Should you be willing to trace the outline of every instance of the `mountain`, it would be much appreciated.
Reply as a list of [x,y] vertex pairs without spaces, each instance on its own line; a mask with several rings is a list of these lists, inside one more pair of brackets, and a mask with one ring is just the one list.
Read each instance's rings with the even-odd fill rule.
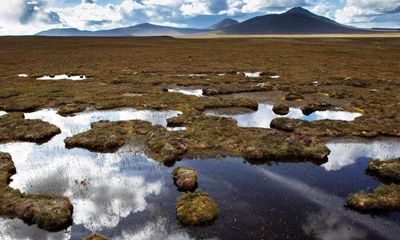
[[224,28],[232,26],[239,24],[240,23],[236,20],[229,18],[225,18],[227,19],[224,19],[209,27],[207,28],[209,29],[213,29],[215,30]]
[[370,30],[357,28],[340,24],[328,18],[320,16],[300,7],[296,7],[282,14],[272,14],[255,17],[240,23],[235,20],[227,18],[211,26],[207,29],[181,28],[162,26],[146,23],[141,24],[129,27],[97,31],[82,31],[74,28],[56,29],[52,29],[41,32],[35,35],[46,36],[178,36],[200,34],[235,34],[239,35],[252,34],[341,34],[367,33],[376,32],[381,32]]
[[349,34],[354,33],[364,33],[369,32],[366,30],[347,26],[338,23],[328,18],[320,16],[300,7],[296,7],[282,14],[271,14],[252,18],[248,20],[233,26],[225,28],[219,34],[322,34],[345,33]]
[[84,31],[74,28],[55,28],[57,29],[52,29],[45,31],[40,32],[35,35],[44,36],[95,36],[94,33],[95,32],[88,31]]
[[72,28],[58,29],[52,29],[45,31],[37,33],[36,35],[43,36],[174,36],[189,35],[201,33],[209,31],[204,29],[182,28],[178,28],[165,26],[161,26],[147,23],[144,23],[133,26],[124,28],[119,28],[107,30],[95,31],[83,31],[76,29]]

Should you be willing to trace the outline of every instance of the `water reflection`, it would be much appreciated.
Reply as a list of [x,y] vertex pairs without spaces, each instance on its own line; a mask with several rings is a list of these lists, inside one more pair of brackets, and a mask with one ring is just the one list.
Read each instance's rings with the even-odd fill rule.
[[260,77],[262,72],[244,72],[245,77],[248,78],[258,78]]
[[[121,109],[116,111],[83,112],[71,117],[63,117],[58,115],[55,110],[43,110],[25,115],[30,119],[41,119],[55,124],[62,129],[62,133],[43,145],[38,145],[31,143],[12,143],[0,145],[0,151],[10,152],[14,160],[18,173],[14,177],[11,186],[27,192],[46,192],[64,195],[70,197],[74,205],[74,225],[67,231],[51,233],[24,224],[19,220],[0,219],[0,239],[78,239],[83,235],[95,231],[119,240],[144,239],[189,239],[209,237],[219,237],[223,239],[256,239],[272,237],[276,239],[307,239],[313,237],[321,239],[350,239],[357,237],[364,239],[396,239],[400,234],[399,223],[385,216],[373,217],[346,210],[343,206],[345,196],[350,192],[376,184],[373,179],[364,174],[365,166],[347,166],[332,172],[327,172],[322,168],[309,163],[290,164],[254,165],[247,164],[242,158],[179,161],[176,165],[196,168],[199,174],[199,186],[210,194],[219,204],[221,215],[214,224],[200,228],[181,228],[176,224],[175,207],[175,200],[178,194],[171,178],[172,169],[156,164],[150,159],[137,152],[136,146],[128,145],[113,154],[94,153],[83,149],[64,149],[63,138],[90,129],[90,122],[107,119],[115,121],[120,120],[141,119],[165,126],[167,118],[175,116],[180,112],[165,112],[137,111],[130,109]],[[329,142],[333,155],[330,156],[330,163],[342,155],[347,155],[342,159],[350,159],[353,164],[359,156],[375,156],[381,158],[387,158],[397,154],[399,148],[397,144],[390,145],[393,139],[380,139],[362,142],[355,140],[352,144],[365,144],[354,153],[354,147],[338,147],[342,142]],[[79,232],[81,226],[86,233]]]
[[323,211],[319,213],[313,213],[308,216],[304,225],[302,226],[304,231],[309,235],[313,236],[317,239],[326,240],[341,240],[345,239],[347,240],[366,239],[367,235],[367,231],[361,227],[354,226],[349,219],[339,215],[335,212],[329,211]]
[[160,167],[151,160],[136,151],[133,146],[124,147],[114,154],[95,153],[79,148],[69,150],[65,148],[63,140],[67,137],[90,129],[90,123],[101,120],[108,120],[113,121],[138,119],[165,126],[167,118],[176,116],[180,113],[176,111],[137,111],[133,109],[125,109],[105,111],[92,111],[80,113],[71,117],[63,117],[57,114],[57,110],[47,109],[25,114],[27,119],[40,119],[56,125],[63,131],[48,142],[41,145],[23,142],[9,143],[0,145],[0,151],[10,153],[12,157],[18,173],[12,177],[11,187],[20,189],[22,191],[31,193],[38,192],[69,196],[74,206],[74,224],[81,224],[87,229],[94,231],[115,227],[121,219],[132,213],[145,210],[147,206],[146,198],[150,195],[159,195],[165,180],[159,178]]
[[[309,220],[303,227],[306,233],[311,229],[315,230],[319,230],[320,234],[323,232],[323,238],[317,238],[320,239],[353,239],[351,238],[345,238],[346,236],[351,237],[354,233],[346,233],[340,232],[343,230],[343,226],[333,225],[338,228],[336,230],[332,230],[332,221],[337,222],[346,223],[347,228],[356,226],[354,224],[361,226],[365,229],[370,231],[372,230],[386,239],[396,239],[400,233],[400,228],[387,228],[390,224],[382,218],[378,217],[373,218],[368,215],[363,215],[353,211],[348,211],[343,207],[345,200],[340,197],[313,186],[305,182],[300,181],[290,177],[276,173],[265,168],[260,170],[265,176],[271,180],[279,183],[291,191],[298,193],[302,197],[320,206],[324,211],[324,213],[335,213],[334,219],[325,219],[325,222],[319,222],[320,229],[316,229],[313,222]],[[356,230],[356,233],[364,233],[360,230]],[[308,219],[314,216],[309,215]],[[345,237],[343,238],[335,238],[337,237]],[[364,238],[356,238],[360,240]],[[332,237],[332,233],[334,238],[327,238]],[[395,225],[397,223],[391,223]]]
[[181,77],[205,77],[209,75],[207,74],[197,73],[194,73],[190,74],[179,74],[176,76]]
[[18,74],[18,77],[22,78],[26,78],[30,75],[26,74],[22,73],[24,74]]
[[84,75],[74,75],[60,74],[62,75],[47,76],[47,75],[37,78],[37,80],[71,80],[76,81],[85,80],[88,78]]
[[178,88],[176,89],[168,89],[168,92],[176,93],[180,93],[186,95],[190,95],[200,97],[204,96],[203,95],[203,90],[201,89],[188,89]]
[[329,161],[321,166],[328,171],[334,171],[339,170],[345,167],[355,163],[358,159],[363,158],[369,158],[382,160],[386,160],[395,158],[400,157],[400,139],[392,138],[379,138],[375,139],[347,139],[335,140],[327,142],[327,147],[332,151],[328,157]]
[[153,222],[149,222],[144,226],[139,229],[135,228],[135,227],[124,230],[121,235],[113,238],[115,240],[148,240],[152,239],[179,240],[193,240],[196,238],[192,238],[186,233],[181,230],[177,230],[174,232],[170,232],[167,227],[168,223],[167,219],[161,218]]
[[2,116],[8,113],[4,111],[0,111],[0,116]]
[[299,108],[291,108],[288,114],[284,116],[277,115],[272,111],[273,105],[270,104],[260,103],[257,111],[250,113],[231,115],[218,114],[217,112],[213,111],[206,111],[207,115],[221,116],[233,118],[238,121],[238,126],[245,127],[270,128],[270,124],[273,119],[283,117],[303,120],[308,121],[324,120],[325,119],[333,120],[352,121],[357,117],[362,115],[359,113],[355,113],[343,111],[317,111],[307,116],[303,114]]

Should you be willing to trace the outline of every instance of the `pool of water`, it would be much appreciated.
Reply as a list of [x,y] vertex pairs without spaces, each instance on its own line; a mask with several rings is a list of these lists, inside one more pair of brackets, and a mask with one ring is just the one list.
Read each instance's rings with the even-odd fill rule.
[[36,79],[39,80],[71,80],[76,81],[85,80],[88,78],[84,75],[74,75],[60,74],[62,75],[47,76],[43,76]]
[[8,113],[4,111],[0,111],[0,116],[2,116]]
[[191,89],[185,88],[187,89],[181,88],[175,88],[173,89],[168,89],[168,92],[176,93],[180,93],[186,95],[190,95],[199,97],[203,97],[203,90],[201,89]]
[[194,73],[190,74],[179,74],[176,76],[181,77],[204,77],[208,76],[208,74],[198,73]]
[[219,206],[221,215],[212,225],[196,228],[181,228],[177,223],[175,217],[175,199],[179,195],[171,177],[172,169],[158,164],[127,146],[113,154],[102,154],[92,153],[82,150],[65,150],[71,153],[63,156],[53,155],[40,159],[31,152],[18,161],[27,166],[14,177],[13,187],[18,187],[27,192],[47,192],[66,195],[72,198],[74,206],[74,225],[66,231],[51,233],[24,224],[19,220],[8,220],[4,219],[0,221],[0,234],[6,239],[78,239],[95,231],[116,239],[197,239],[202,238],[225,239],[314,239],[316,234],[317,239],[396,239],[400,232],[399,223],[400,217],[398,213],[371,216],[357,213],[344,207],[345,196],[349,193],[363,189],[367,190],[377,186],[378,182],[364,173],[369,158],[362,156],[356,158],[355,163],[334,171],[326,171],[324,167],[308,163],[294,163],[252,165],[241,158],[231,158],[200,160],[184,160],[176,163],[176,166],[186,166],[196,168],[199,174],[199,187],[211,194]]
[[175,199],[179,194],[173,182],[171,173],[173,169],[160,164],[142,154],[135,145],[126,145],[115,153],[96,153],[77,148],[65,150],[63,138],[85,131],[90,128],[90,123],[99,120],[124,120],[139,119],[166,126],[166,119],[177,116],[180,112],[172,111],[157,112],[126,109],[84,112],[72,117],[61,117],[55,111],[50,109],[26,114],[27,119],[41,119],[57,125],[63,132],[46,143],[39,145],[32,143],[10,143],[0,145],[0,151],[9,152],[12,156],[17,169],[17,174],[13,176],[11,186],[31,193],[35,192],[50,193],[68,196],[74,205],[73,224],[68,230],[52,233],[27,225],[16,219],[0,219],[0,239],[79,239],[93,232],[101,233],[114,239],[128,240],[134,239],[280,239],[398,239],[400,232],[400,216],[399,212],[382,215],[366,215],[344,208],[345,198],[349,193],[361,190],[370,190],[380,183],[364,173],[370,158],[386,159],[400,156],[400,140],[392,138],[380,138],[372,140],[346,139],[328,142],[331,152],[328,162],[320,166],[309,163],[251,163],[241,158],[228,157],[220,159],[194,160],[184,160],[177,162],[174,166],[186,166],[195,168],[199,175],[199,187],[210,194],[218,204],[221,213],[217,221],[207,227],[183,228],[177,224],[175,213]]
[[328,119],[333,120],[352,121],[361,115],[360,113],[356,113],[343,111],[317,111],[307,116],[302,113],[301,109],[297,108],[291,108],[288,114],[284,116],[278,115],[272,111],[273,105],[264,103],[260,103],[257,111],[249,113],[241,114],[230,115],[226,114],[220,114],[214,110],[207,110],[206,114],[214,116],[221,116],[233,118],[238,122],[238,126],[243,127],[270,128],[270,124],[273,119],[282,117],[289,118],[299,119],[307,121],[312,121]]
[[22,73],[23,74],[18,74],[18,77],[22,78],[26,78],[30,75],[26,74]]
[[123,96],[128,97],[134,97],[143,96],[143,94],[137,93],[127,93],[123,94]]
[[261,76],[262,72],[245,72],[243,73],[246,78],[259,78]]
[[399,140],[391,138],[363,139],[353,138],[355,139],[342,139],[332,140],[327,143],[327,147],[331,150],[331,154],[329,156],[329,162],[322,165],[327,171],[336,171],[356,163],[357,159],[365,157],[375,159],[386,160],[396,158],[400,156],[400,138]]

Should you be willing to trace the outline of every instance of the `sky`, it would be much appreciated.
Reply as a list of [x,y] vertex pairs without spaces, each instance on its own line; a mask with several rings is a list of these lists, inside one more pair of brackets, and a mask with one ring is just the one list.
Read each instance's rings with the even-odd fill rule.
[[303,7],[317,14],[332,18],[340,23],[360,27],[383,27],[400,28],[400,0],[274,0],[1,0],[0,7],[0,35],[27,35],[53,28],[77,28],[83,30],[99,30],[130,26],[145,22],[162,25],[178,27],[184,27],[205,28],[227,17],[243,21],[255,16],[276,13],[281,13],[293,7]]

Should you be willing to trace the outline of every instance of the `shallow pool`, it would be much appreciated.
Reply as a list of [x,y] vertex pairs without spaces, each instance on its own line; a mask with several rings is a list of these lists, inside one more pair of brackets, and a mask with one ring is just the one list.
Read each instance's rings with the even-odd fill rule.
[[356,113],[343,111],[317,111],[307,116],[302,113],[301,109],[297,108],[291,108],[288,114],[283,116],[275,114],[272,110],[273,105],[264,103],[260,103],[258,106],[258,110],[254,112],[242,114],[229,115],[227,114],[220,114],[216,111],[212,110],[207,110],[206,114],[214,116],[221,116],[233,118],[238,122],[238,126],[243,127],[270,128],[270,124],[273,119],[282,117],[289,118],[299,119],[307,121],[311,121],[322,120],[326,119],[333,120],[352,121],[361,115],[360,113]]
[[29,119],[41,119],[57,125],[63,132],[46,143],[40,145],[32,143],[9,143],[0,145],[0,151],[11,153],[18,173],[13,176],[11,186],[30,193],[39,192],[69,196],[74,206],[73,225],[66,230],[54,233],[39,229],[35,226],[29,226],[17,219],[0,219],[0,239],[79,239],[96,231],[111,238],[124,240],[137,239],[329,239],[397,239],[400,233],[400,216],[398,212],[382,215],[366,215],[344,208],[345,198],[349,193],[361,190],[370,190],[378,186],[379,182],[364,173],[370,158],[386,159],[400,156],[400,139],[390,138],[381,138],[370,140],[353,139],[327,142],[331,151],[328,162],[320,166],[310,163],[249,162],[242,158],[227,157],[220,159],[194,160],[184,160],[177,162],[174,166],[186,166],[195,168],[199,175],[199,187],[210,194],[218,203],[221,213],[218,219],[209,226],[193,228],[182,228],[177,222],[175,212],[175,199],[179,194],[173,182],[171,173],[173,169],[160,164],[142,154],[136,145],[125,145],[115,153],[96,153],[77,148],[65,149],[63,140],[66,137],[88,130],[91,122],[102,120],[114,121],[139,119],[166,126],[166,119],[176,116],[181,112],[173,111],[139,111],[132,109],[124,109],[105,111],[91,111],[80,113],[72,117],[63,117],[56,114],[56,110],[48,109],[24,115]]
[[199,97],[203,97],[203,90],[201,89],[197,89],[181,88],[175,88],[173,89],[168,89],[168,92],[175,93],[180,93],[186,95],[190,95]]
[[62,75],[47,76],[43,76],[36,79],[39,80],[71,80],[76,81],[85,80],[88,78],[84,75],[74,75],[60,74]]

